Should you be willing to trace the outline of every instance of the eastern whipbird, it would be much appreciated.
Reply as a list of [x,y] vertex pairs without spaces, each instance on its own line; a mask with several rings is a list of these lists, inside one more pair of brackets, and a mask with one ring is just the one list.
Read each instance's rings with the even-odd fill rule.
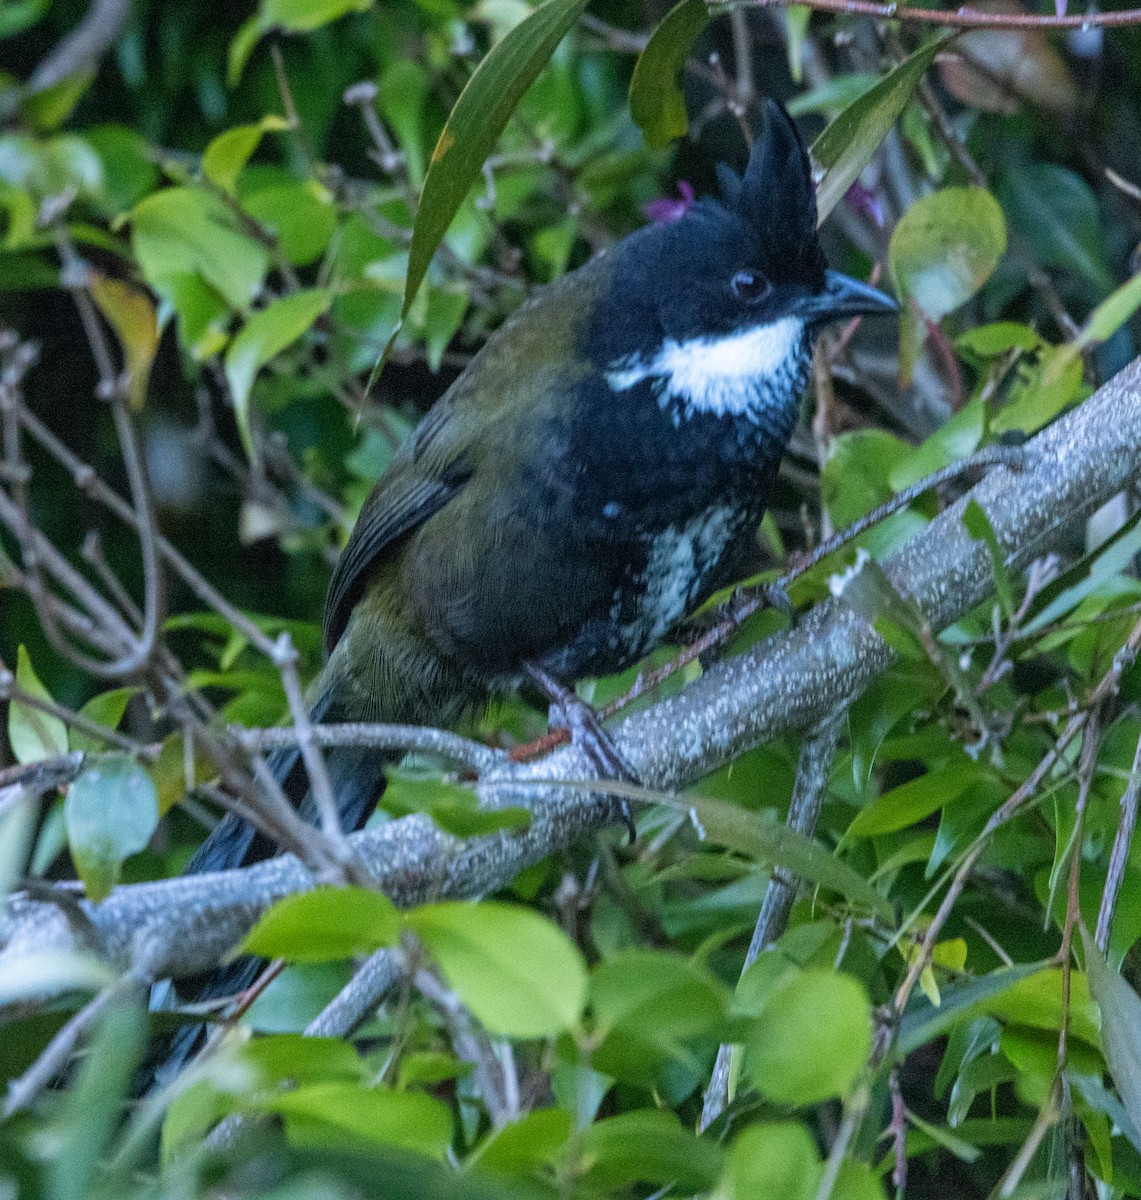
[[[619,671],[659,645],[697,605],[746,572],[807,380],[815,334],[826,322],[897,311],[895,302],[871,287],[828,269],[818,240],[815,196],[807,156],[789,116],[772,100],[743,175],[719,168],[721,196],[703,198],[675,221],[647,226],[532,296],[490,339],[407,439],[366,502],[332,577],[324,616],[326,665],[311,690],[313,720],[446,724],[528,679],[561,709],[572,734],[603,777],[634,778],[594,715],[569,689],[575,678]],[[378,802],[392,755],[339,746],[325,755],[344,829],[361,827]],[[250,825],[228,813],[188,868],[198,873],[241,866],[274,853],[277,847]],[[177,1000],[197,1003],[247,987],[258,965],[243,959],[209,976],[178,982]],[[270,763],[287,794],[315,821],[305,770],[296,749],[275,753]],[[186,1058],[199,1032],[190,1026],[178,1036],[163,1073]]]

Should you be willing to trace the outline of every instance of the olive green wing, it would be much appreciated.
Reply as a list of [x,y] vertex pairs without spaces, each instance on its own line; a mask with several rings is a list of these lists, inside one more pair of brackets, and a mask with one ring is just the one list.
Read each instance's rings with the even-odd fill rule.
[[527,444],[525,430],[530,421],[538,420],[574,380],[566,365],[575,320],[566,315],[588,311],[590,299],[598,291],[597,268],[592,264],[540,290],[497,331],[445,395],[431,408],[408,438],[366,502],[334,572],[325,606],[324,641],[327,652],[338,642],[380,556],[454,500],[481,463],[483,471],[505,471],[518,444]]
[[326,599],[324,621],[324,643],[326,652],[331,652],[347,626],[351,611],[362,595],[378,559],[387,550],[438,512],[462,489],[467,476],[461,471],[450,471],[440,477],[418,473],[415,461],[394,462],[369,496],[334,571]]

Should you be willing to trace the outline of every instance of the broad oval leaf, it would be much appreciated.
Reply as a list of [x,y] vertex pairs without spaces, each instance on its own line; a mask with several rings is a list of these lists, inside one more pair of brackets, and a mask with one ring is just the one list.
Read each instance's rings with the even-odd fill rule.
[[140,270],[148,283],[184,317],[173,290],[180,278],[199,276],[234,309],[245,310],[250,305],[261,286],[269,261],[266,249],[240,231],[232,214],[228,212],[220,199],[199,188],[179,187],[164,189],[145,198],[130,213],[133,246]]
[[706,1191],[712,1187],[722,1167],[723,1153],[715,1142],[707,1138],[699,1138],[683,1127],[674,1113],[655,1109],[637,1109],[592,1123],[581,1135],[581,1156],[588,1184],[609,1194],[637,1182],[671,1186],[686,1194]]
[[225,371],[240,433],[247,452],[252,460],[255,452],[249,428],[249,395],[258,370],[307,331],[310,327],[328,308],[332,301],[332,292],[327,289],[304,289],[278,299],[252,316],[232,342],[225,356]]
[[342,1146],[345,1136],[401,1147],[437,1158],[443,1158],[450,1146],[453,1134],[451,1114],[447,1106],[431,1097],[419,1092],[397,1092],[381,1088],[364,1088],[350,1083],[327,1082],[302,1085],[290,1091],[266,1093],[250,1106],[259,1111],[277,1113],[284,1117],[291,1142],[313,1146]]
[[660,22],[638,59],[631,80],[629,94],[630,115],[641,130],[648,145],[661,148],[687,132],[688,123],[684,97],[678,85],[678,76],[694,43],[710,20],[705,0],[680,0]]
[[1000,183],[998,194],[1011,224],[1026,242],[1040,265],[1081,277],[1101,294],[1109,291],[1114,284],[1107,263],[1098,202],[1092,190],[1081,176],[1055,163],[1033,163],[1009,169]]
[[826,171],[817,188],[818,223],[822,223],[843,197],[865,167],[904,108],[935,55],[951,38],[944,34],[919,49],[841,112],[821,133],[812,146],[812,155]]
[[803,1106],[846,1094],[862,1070],[870,1053],[872,1030],[869,998],[862,984],[850,975],[815,969],[801,972],[773,987],[761,1012],[754,1022],[746,1044],[745,1070],[762,1093],[777,1102]]
[[559,928],[530,910],[498,902],[447,902],[423,906],[408,913],[405,919],[441,969],[449,985],[489,1032],[509,1037],[530,1038],[553,1036],[575,1026],[582,1012],[587,992],[587,972],[580,952]]
[[402,316],[406,316],[425,276],[433,254],[513,112],[519,99],[545,66],[560,41],[585,9],[586,0],[547,0],[496,44],[478,66],[452,109],[432,155],[421,196],[410,249]]
[[685,1044],[700,1037],[714,1044],[721,1036],[730,994],[721,982],[686,957],[661,951],[632,948],[621,952],[596,967],[592,975],[590,997],[597,1033],[602,1039],[592,1057],[592,1065],[604,1074],[652,1087],[664,1062],[686,1056]]
[[993,272],[1006,248],[1006,226],[1001,207],[986,189],[975,187],[954,187],[941,189],[917,200],[898,221],[889,246],[889,265],[899,294],[913,302],[926,318],[936,322],[972,297]]
[[317,962],[337,960],[393,944],[399,935],[399,917],[392,903],[381,893],[358,887],[331,888],[323,887],[310,892],[287,896],[268,909],[246,936],[240,947],[242,952],[269,958],[281,958],[294,962]]
[[90,899],[98,901],[106,897],[118,880],[122,863],[127,857],[145,848],[158,822],[159,814],[156,789],[150,775],[128,755],[117,754],[108,756],[82,772],[68,788],[64,810],[68,840],[73,860]]
[[803,1124],[792,1122],[751,1125],[741,1132],[730,1149],[717,1193],[717,1200],[754,1200],[758,1197],[779,1197],[783,1200],[813,1200],[821,1173],[821,1165],[813,1138]]

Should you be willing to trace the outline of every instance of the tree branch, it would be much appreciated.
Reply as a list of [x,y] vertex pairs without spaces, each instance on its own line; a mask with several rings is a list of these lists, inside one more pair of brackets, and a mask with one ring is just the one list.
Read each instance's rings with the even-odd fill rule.
[[[892,652],[867,623],[839,599],[822,602],[796,627],[710,669],[687,689],[614,727],[615,743],[649,787],[659,790],[683,787],[747,749],[791,729],[808,729],[856,697],[893,660]],[[377,884],[401,907],[440,897],[475,897],[505,886],[519,871],[582,835],[610,824],[615,810],[602,789],[581,783],[592,775],[585,758],[573,744],[534,764],[501,763],[487,772],[478,787],[487,805],[528,804],[532,823],[524,833],[499,833],[462,841],[440,831],[424,816],[414,815],[350,837],[350,844]],[[1073,525],[1141,476],[1141,365],[1139,358],[1080,406],[1027,443],[1024,470],[995,469],[968,494],[986,510],[1004,557],[1016,569],[1049,551]],[[281,896],[313,887],[316,879],[295,857],[285,855],[247,869],[117,888],[101,905],[84,905],[104,954],[123,969],[130,969],[143,942],[156,975],[179,975],[208,968],[235,945],[266,907]],[[961,520],[966,496],[883,564],[894,585],[918,602],[932,628],[943,629],[991,593],[993,578],[988,548],[970,537]],[[57,907],[19,895],[10,900],[4,915],[0,964],[26,952],[69,948],[77,942]]]

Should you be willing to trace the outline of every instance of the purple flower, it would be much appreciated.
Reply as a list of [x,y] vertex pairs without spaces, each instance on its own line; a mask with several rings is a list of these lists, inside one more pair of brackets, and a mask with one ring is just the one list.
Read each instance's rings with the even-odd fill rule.
[[846,202],[856,213],[868,217],[880,228],[884,227],[885,215],[882,199],[858,180],[855,180],[845,195]]
[[676,185],[679,198],[662,197],[646,204],[642,210],[644,215],[653,222],[666,223],[677,220],[684,216],[695,203],[695,193],[691,184],[683,179],[679,179]]

